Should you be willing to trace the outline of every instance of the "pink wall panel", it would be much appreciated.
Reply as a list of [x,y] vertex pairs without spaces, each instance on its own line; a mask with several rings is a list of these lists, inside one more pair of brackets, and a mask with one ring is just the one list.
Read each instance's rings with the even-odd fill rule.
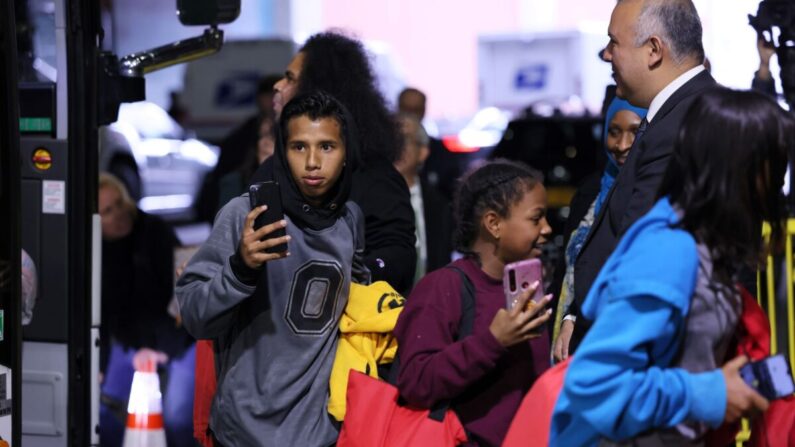
[[511,32],[519,31],[519,0],[328,0],[323,2],[322,20],[324,28],[337,27],[352,31],[360,38],[388,42],[407,82],[425,91],[429,95],[428,114],[432,117],[459,117],[471,115],[477,109],[477,36],[482,33]]
[[[616,0],[558,0],[558,27],[562,29],[569,29],[578,27],[583,21],[601,21],[608,22],[612,11],[616,3]],[[606,36],[607,30],[604,31]]]

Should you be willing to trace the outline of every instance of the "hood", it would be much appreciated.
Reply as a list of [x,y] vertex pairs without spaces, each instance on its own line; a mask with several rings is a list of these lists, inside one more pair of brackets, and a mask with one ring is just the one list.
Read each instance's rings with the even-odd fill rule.
[[333,225],[345,210],[345,204],[348,200],[350,195],[353,174],[359,163],[360,153],[356,127],[353,118],[347,109],[342,106],[346,122],[342,129],[346,152],[343,172],[330,192],[329,196],[321,206],[314,206],[309,203],[300,191],[296,182],[292,175],[287,161],[286,150],[286,137],[281,130],[283,126],[281,120],[275,127],[275,149],[273,155],[262,163],[252,177],[251,184],[266,181],[275,181],[279,183],[284,213],[289,216],[292,222],[302,228],[308,228],[314,230],[321,230]]

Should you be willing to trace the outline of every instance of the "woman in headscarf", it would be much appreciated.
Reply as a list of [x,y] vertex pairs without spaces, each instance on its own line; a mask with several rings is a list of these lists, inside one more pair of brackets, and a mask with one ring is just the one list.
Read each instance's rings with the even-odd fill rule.
[[601,177],[594,175],[585,180],[572,200],[568,222],[564,234],[569,237],[565,247],[565,270],[560,288],[553,335],[552,355],[555,361],[565,360],[568,356],[568,347],[574,324],[573,316],[567,315],[574,296],[574,263],[586,239],[595,218],[598,214],[605,199],[629,153],[634,141],[637,130],[647,113],[646,109],[634,107],[625,100],[615,97],[607,109],[603,134],[607,156],[607,162]]

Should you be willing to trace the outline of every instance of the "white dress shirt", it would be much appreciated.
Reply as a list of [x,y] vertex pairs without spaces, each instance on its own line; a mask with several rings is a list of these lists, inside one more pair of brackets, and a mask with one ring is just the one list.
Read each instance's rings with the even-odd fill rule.
[[646,117],[647,121],[651,123],[657,113],[666,101],[679,89],[698,74],[705,70],[704,65],[699,65],[682,74],[669,84],[655,96],[650,105]]

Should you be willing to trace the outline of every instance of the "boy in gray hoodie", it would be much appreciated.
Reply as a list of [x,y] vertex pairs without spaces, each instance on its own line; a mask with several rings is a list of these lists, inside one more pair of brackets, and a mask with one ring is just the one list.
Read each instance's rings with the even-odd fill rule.
[[[210,238],[190,261],[176,287],[184,325],[195,338],[215,340],[218,385],[211,412],[210,428],[221,446],[329,446],[336,442],[338,431],[326,411],[329,378],[338,339],[338,323],[347,301],[352,276],[366,282],[367,270],[357,266],[364,247],[363,217],[358,206],[348,200],[352,173],[359,155],[353,121],[343,106],[332,97],[320,92],[294,98],[283,110],[277,132],[275,154],[261,166],[269,180],[278,181],[285,215],[283,220],[254,230],[254,220],[266,207],[250,208],[248,194],[231,200],[217,215]],[[264,250],[287,242],[288,251],[270,254]],[[284,227],[287,236],[274,237],[270,234]]]

